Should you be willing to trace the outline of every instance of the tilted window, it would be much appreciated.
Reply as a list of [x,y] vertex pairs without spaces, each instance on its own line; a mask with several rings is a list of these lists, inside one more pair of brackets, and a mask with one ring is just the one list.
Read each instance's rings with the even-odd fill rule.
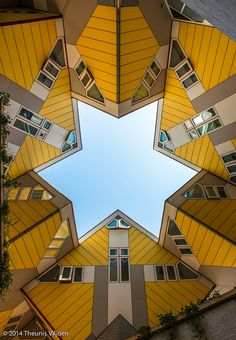
[[175,236],[182,235],[182,234],[175,222],[175,220],[174,222],[171,218],[169,221],[168,230],[168,234],[171,236]]

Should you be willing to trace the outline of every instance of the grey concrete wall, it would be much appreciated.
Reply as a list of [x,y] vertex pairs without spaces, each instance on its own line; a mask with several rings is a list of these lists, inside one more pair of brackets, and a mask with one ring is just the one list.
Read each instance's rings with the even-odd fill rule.
[[[203,317],[200,322],[200,327],[205,330],[205,334],[200,339],[215,340],[223,340],[221,339],[230,340],[235,340],[236,336],[236,300],[234,299],[205,312]],[[194,339],[193,325],[193,321],[187,321],[177,326],[176,331],[176,340],[190,339]],[[156,339],[159,340],[170,340],[170,332],[167,330],[151,337],[152,340]],[[197,340],[201,337],[196,337]]]
[[184,3],[187,5],[212,24],[227,35],[232,39],[236,41],[236,27],[235,22],[236,4],[236,0],[184,0]]

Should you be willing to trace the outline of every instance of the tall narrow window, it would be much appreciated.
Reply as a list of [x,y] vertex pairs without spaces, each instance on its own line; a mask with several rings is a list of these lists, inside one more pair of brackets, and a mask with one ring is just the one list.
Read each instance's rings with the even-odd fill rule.
[[175,266],[173,265],[167,265],[166,267],[168,280],[176,280]]
[[110,281],[117,282],[118,280],[118,273],[117,258],[110,258]]
[[172,43],[171,57],[170,62],[170,67],[174,68],[175,67],[183,61],[186,57],[182,49],[179,44],[176,40],[173,40]]
[[129,261],[127,257],[123,258],[122,256],[120,260],[121,270],[121,281],[129,281]]
[[129,280],[129,252],[128,248],[110,248],[109,251],[109,281],[112,282],[128,282]]
[[165,279],[164,269],[163,265],[157,265],[156,268],[156,277],[157,281],[164,281]]
[[168,230],[168,234],[171,236],[175,236],[182,235],[182,234],[175,222],[175,220],[174,222],[171,218],[169,221]]
[[65,63],[64,48],[62,39],[59,39],[56,43],[54,48],[53,49],[49,57],[57,64],[61,67],[65,67]]

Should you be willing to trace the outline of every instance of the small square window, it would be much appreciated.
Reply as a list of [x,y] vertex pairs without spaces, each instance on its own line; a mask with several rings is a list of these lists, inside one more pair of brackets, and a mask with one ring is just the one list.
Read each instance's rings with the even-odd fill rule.
[[129,254],[129,250],[127,248],[124,248],[120,249],[120,255],[123,256],[128,256]]
[[174,265],[167,265],[166,267],[168,280],[176,280],[176,276],[175,269]]
[[60,274],[59,281],[70,281],[72,277],[72,271],[73,267],[71,266],[64,266],[66,267],[62,267],[61,276]]
[[188,88],[198,81],[198,79],[195,73],[192,74],[183,80],[182,82],[186,90]]
[[227,193],[224,187],[222,186],[217,186],[216,189],[218,193],[218,194],[220,197],[221,198],[229,198]]
[[52,124],[50,121],[46,120],[43,125],[43,128],[47,130],[49,130],[51,128]]
[[148,72],[147,72],[144,77],[144,79],[148,86],[151,87],[153,85],[154,81],[154,79],[152,75]]
[[223,162],[227,164],[228,163],[236,161],[236,152],[232,152],[228,154],[227,154],[223,156],[222,155]]
[[184,77],[185,75],[191,71],[192,71],[192,67],[190,66],[189,62],[185,62],[181,67],[176,70],[176,72],[178,76],[180,79]]
[[192,255],[193,254],[190,248],[179,248],[179,249],[181,253],[181,254],[186,255]]
[[43,69],[54,78],[56,79],[59,74],[59,70],[60,72],[59,68],[57,68],[49,59],[46,63],[46,64]]
[[193,128],[193,125],[190,119],[189,119],[185,121],[184,124],[185,128],[188,130]]
[[51,89],[52,86],[54,82],[52,79],[42,72],[40,72],[38,77],[37,80],[42,84],[49,89]]
[[210,198],[217,198],[218,196],[216,191],[214,187],[212,186],[205,186],[204,188],[209,199]]
[[82,282],[82,267],[75,267],[74,269],[73,282]]
[[110,256],[117,256],[118,254],[118,249],[117,248],[113,248],[109,250],[110,254]]
[[81,61],[75,70],[79,76],[80,76],[86,67],[86,66],[83,61]]
[[184,238],[180,238],[178,239],[174,239],[175,244],[178,246],[188,245],[188,244]]
[[192,138],[192,140],[198,138],[199,137],[197,132],[194,130],[193,130],[188,133],[188,134],[191,140]]
[[157,77],[160,72],[160,69],[155,61],[153,61],[150,67],[150,68],[155,75]]
[[156,265],[156,277],[157,281],[163,281],[165,280],[164,267],[162,265],[158,265],[157,267]]

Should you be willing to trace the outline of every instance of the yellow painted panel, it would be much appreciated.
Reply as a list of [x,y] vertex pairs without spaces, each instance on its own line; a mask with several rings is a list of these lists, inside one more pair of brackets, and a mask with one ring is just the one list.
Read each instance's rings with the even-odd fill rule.
[[155,47],[158,45],[156,40],[154,36],[153,37],[146,39],[133,42],[125,44],[122,44],[120,47],[120,52],[121,56],[124,55],[137,51],[148,48]]
[[[41,115],[51,120],[55,123],[64,128],[72,131],[75,127],[74,122],[74,115],[70,90],[70,85],[69,74],[68,69],[63,69],[60,74],[48,96],[43,105],[39,113]],[[68,121],[71,123],[68,125]]]
[[85,339],[91,332],[93,297],[93,292],[94,288],[93,284],[69,284],[65,285],[55,284],[56,285],[39,284],[28,293],[29,296],[43,315],[57,331],[69,332],[71,338]]
[[90,37],[90,38],[83,36],[81,36],[79,42],[81,47],[89,47],[93,50],[105,51],[109,54],[114,55],[116,55],[117,49],[117,48],[116,44],[109,43],[104,41],[96,40]]
[[10,317],[11,314],[13,310],[8,310],[4,311],[1,311],[0,314],[0,332],[2,332],[5,326],[5,325]]
[[[116,22],[114,19],[110,20],[101,18],[97,18],[93,15],[90,19],[88,24],[87,27],[98,29],[101,29],[101,27],[103,31],[106,31],[116,33]],[[96,10],[95,11],[96,13]]]
[[[96,58],[96,60],[104,61],[109,64],[114,65],[116,65],[117,61],[116,60],[116,56],[111,54],[107,53],[107,51],[100,51],[96,50],[96,55],[94,55],[95,51],[91,48],[90,47],[86,47],[79,45],[79,51],[86,63],[87,58]],[[92,65],[93,68],[96,65]]]
[[66,264],[75,265],[107,265],[108,261],[108,228],[104,227],[99,230],[94,234],[74,249],[67,255],[63,257],[60,261],[62,265]]
[[142,18],[143,16],[139,8],[137,7],[121,7],[120,12],[121,10],[121,19],[122,21],[131,20],[138,18]]
[[131,264],[153,264],[162,263],[160,264],[169,263],[175,263],[178,259],[170,253],[165,249],[163,248],[157,243],[144,234],[140,231],[134,227],[129,228],[130,255],[130,260]]
[[226,257],[225,258],[222,264],[222,266],[229,266],[236,267],[236,262],[235,264],[236,256],[236,246],[231,245],[231,247],[230,247]]
[[96,12],[94,13],[93,14],[94,17],[107,19],[112,20],[116,20],[116,12],[113,7],[98,5],[96,8]]
[[140,33],[142,37],[142,39],[152,38],[153,34],[149,28],[143,28],[145,29],[140,29],[137,35],[137,31],[135,31],[123,33],[120,36],[120,41],[121,45],[123,44],[130,43],[135,41],[139,41],[140,40]]
[[[27,135],[17,154],[14,161],[11,166],[9,170],[9,174],[13,179],[27,172],[32,169],[49,161],[55,158],[60,155],[60,150],[37,139]],[[42,157],[43,158],[39,159],[38,158],[41,152]]]
[[9,254],[11,261],[11,263],[13,267],[10,267],[11,270],[16,269],[25,269],[23,261],[20,256],[17,249],[14,244],[10,244],[9,249]]
[[215,28],[206,26],[204,27],[196,24],[180,23],[179,36],[179,40],[194,68],[205,89],[208,90],[212,88],[228,78],[231,75],[235,73],[235,59],[236,43]]
[[158,325],[159,318],[158,317],[159,314],[164,314],[168,312],[173,311],[177,315],[180,311],[181,307],[182,307],[191,301],[194,303],[198,301],[197,300],[205,297],[209,290],[204,284],[199,281],[176,281],[170,282],[149,282],[145,284],[147,303],[148,317],[149,325]]
[[[121,19],[120,30],[121,35],[123,33],[131,32],[129,31],[135,31],[147,28],[149,26],[144,18],[139,18],[131,20],[126,21],[122,21],[122,17]],[[142,36],[139,37],[142,38]]]

